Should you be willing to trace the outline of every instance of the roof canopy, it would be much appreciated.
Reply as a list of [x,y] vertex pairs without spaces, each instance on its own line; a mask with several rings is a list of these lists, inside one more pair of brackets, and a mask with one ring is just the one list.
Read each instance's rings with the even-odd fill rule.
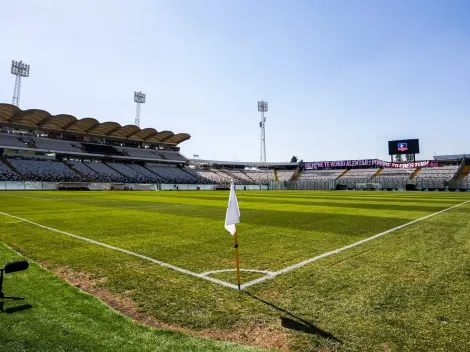
[[186,140],[190,139],[190,135],[186,133],[175,134],[171,131],[164,130],[159,132],[153,128],[140,129],[138,126],[132,125],[121,126],[118,122],[107,122],[101,123],[93,118],[89,118],[78,119],[71,115],[62,114],[53,116],[49,112],[37,109],[23,110],[13,105],[0,103],[0,124],[15,126],[43,131],[50,131],[63,133],[76,134],[121,140],[130,140],[136,142],[161,143],[175,145],[179,144]]

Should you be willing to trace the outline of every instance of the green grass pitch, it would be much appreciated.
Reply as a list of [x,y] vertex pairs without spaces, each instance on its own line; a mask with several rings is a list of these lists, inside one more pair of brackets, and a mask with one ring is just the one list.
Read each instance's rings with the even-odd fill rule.
[[[0,216],[0,240],[23,254],[71,281],[80,277],[83,285],[112,305],[152,325],[169,327],[199,335],[264,347],[305,351],[454,351],[470,350],[470,215],[470,202],[392,232],[368,242],[322,259],[246,288],[243,292],[121,252],[27,223],[21,219],[136,253],[200,275],[205,272],[234,269],[233,239],[223,227],[229,192],[2,192],[0,196],[0,212],[18,217]],[[323,253],[331,251],[470,200],[470,194],[433,192],[413,193],[397,192],[237,191],[242,218],[238,228],[242,269],[276,272]],[[208,276],[234,285],[236,277],[234,271],[222,271]],[[241,283],[247,283],[266,274],[243,271]]]

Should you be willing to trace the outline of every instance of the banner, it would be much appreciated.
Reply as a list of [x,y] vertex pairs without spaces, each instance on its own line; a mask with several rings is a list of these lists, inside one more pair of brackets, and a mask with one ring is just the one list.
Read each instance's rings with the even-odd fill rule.
[[364,160],[356,160],[334,161],[310,162],[304,163],[304,168],[308,169],[329,168],[363,166],[371,166],[391,168],[406,168],[429,167],[436,167],[441,164],[431,161],[425,161],[413,163],[393,163],[380,160],[376,159],[366,159]]

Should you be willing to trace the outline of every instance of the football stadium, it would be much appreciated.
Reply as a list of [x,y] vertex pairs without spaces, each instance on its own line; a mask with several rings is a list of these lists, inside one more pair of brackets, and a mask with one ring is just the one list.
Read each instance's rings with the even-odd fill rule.
[[[383,350],[384,340],[392,350],[445,348],[450,343],[456,351],[468,348],[468,249],[463,246],[468,235],[470,204],[470,157],[462,155],[436,157],[432,160],[384,161],[375,159],[276,163],[234,162],[185,158],[180,148],[191,135],[108,122],[62,114],[54,116],[43,110],[23,110],[11,104],[0,104],[0,181],[2,258],[26,258],[35,264],[20,277],[6,276],[5,288],[23,296],[36,313],[32,338],[54,329],[86,334],[87,323],[98,329],[103,320],[120,331],[124,319],[99,310],[82,312],[83,305],[100,305],[88,296],[64,287],[64,281],[95,297],[140,324],[269,349],[309,350],[313,347],[334,350]],[[232,235],[222,235],[230,185],[233,181],[242,219],[237,226],[239,236],[240,282],[238,286]],[[10,314],[14,334],[6,345],[11,351],[21,347],[23,316]],[[419,152],[418,141],[390,141],[390,154]],[[67,310],[70,303],[75,311],[74,317],[54,317],[58,310]],[[112,350],[127,337],[112,332],[117,340],[102,348]],[[15,311],[18,301],[2,301],[2,309]],[[237,348],[225,344],[215,348]],[[410,336],[402,336],[404,330],[412,332]],[[146,343],[155,343],[153,335]]]
[[[76,4],[52,1],[26,6],[10,3],[0,12],[0,31],[15,33],[5,40],[0,56],[24,58],[26,62],[13,60],[6,84],[0,69],[0,352],[101,352],[272,351],[335,352],[470,351],[470,155],[468,151],[468,87],[460,83],[468,70],[468,56],[460,39],[469,40],[467,3],[443,25],[449,6],[400,4],[382,5],[297,1],[295,6],[286,2],[185,1],[124,3],[102,1]],[[135,119],[119,94],[132,83],[151,95],[154,104],[140,116],[146,93],[134,91]],[[260,99],[256,116],[256,95],[263,91],[277,113],[276,127],[266,129],[268,102]],[[39,69],[33,81],[27,61]],[[427,37],[424,28],[440,31]],[[9,88],[14,79],[13,100]],[[466,26],[465,36],[457,31]]]

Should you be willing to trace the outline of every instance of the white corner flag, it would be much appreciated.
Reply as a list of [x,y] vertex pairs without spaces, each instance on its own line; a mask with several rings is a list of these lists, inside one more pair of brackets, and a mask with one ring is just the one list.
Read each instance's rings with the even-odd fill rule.
[[231,182],[230,193],[225,223],[225,227],[233,236],[236,232],[236,226],[240,221],[240,213],[237,199],[235,191],[235,187],[233,182]]

